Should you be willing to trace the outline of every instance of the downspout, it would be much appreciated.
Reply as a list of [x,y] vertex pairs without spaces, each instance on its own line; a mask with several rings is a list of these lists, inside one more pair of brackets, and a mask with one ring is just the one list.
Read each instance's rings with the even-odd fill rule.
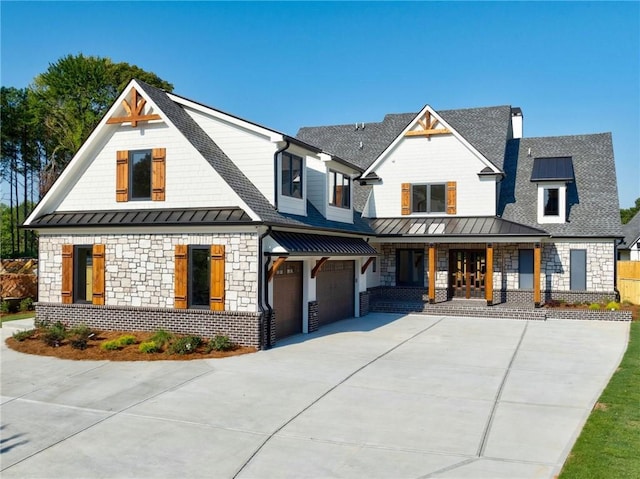
[[274,206],[277,212],[278,208],[278,169],[277,165],[278,155],[288,149],[290,145],[290,141],[285,139],[285,146],[274,153]]
[[[258,253],[258,306],[260,313],[260,320],[259,343],[261,350],[264,343],[265,319],[265,309],[263,306],[263,298],[268,310],[268,318],[267,325],[270,332],[270,325],[272,313],[272,309],[268,303],[268,299],[263,297],[263,281],[265,285],[265,292],[267,291],[266,286],[266,274],[263,279],[263,271],[266,271],[267,263],[263,266],[260,256],[262,253],[263,247],[263,239],[271,233],[271,226],[269,226],[263,234],[259,236]],[[270,333],[269,335],[269,347],[270,345]]]
[[618,258],[618,246],[624,242],[624,239],[614,240],[614,283],[615,301],[619,303],[621,299],[620,293],[617,287],[618,265],[617,266]]
[[267,279],[268,265],[271,259],[269,256],[266,256],[264,267],[264,282],[263,280],[264,288],[264,300],[268,310],[267,324],[267,328],[266,349],[270,349],[272,347],[271,340],[271,333],[273,313],[273,307],[269,304],[268,295],[268,285],[269,283]]

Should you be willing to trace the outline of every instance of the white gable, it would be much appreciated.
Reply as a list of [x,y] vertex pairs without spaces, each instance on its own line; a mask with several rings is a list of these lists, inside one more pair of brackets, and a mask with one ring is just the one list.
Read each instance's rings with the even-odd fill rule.
[[[160,120],[140,121],[134,128],[131,122],[110,123],[108,119],[121,118],[129,113],[122,102],[129,98],[134,87],[139,93],[143,91],[136,82],[132,81],[93,132],[25,223],[29,224],[31,220],[43,214],[59,211],[72,211],[185,208],[237,206],[243,209],[253,218],[258,218],[217,173],[214,169],[165,116],[153,102],[147,98],[143,115],[159,115]],[[116,202],[116,151],[134,149],[166,148],[166,201],[138,201]]]

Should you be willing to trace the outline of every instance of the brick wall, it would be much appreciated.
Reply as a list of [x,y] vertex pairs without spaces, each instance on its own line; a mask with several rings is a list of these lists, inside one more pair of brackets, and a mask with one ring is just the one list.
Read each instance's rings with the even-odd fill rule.
[[308,332],[318,331],[319,327],[318,302],[314,300],[308,302]]
[[101,306],[85,304],[36,303],[36,320],[41,321],[60,321],[70,326],[85,324],[90,327],[106,330],[141,331],[154,331],[161,328],[175,333],[199,335],[204,338],[211,338],[218,334],[228,335],[233,342],[245,346],[260,347],[259,338],[260,313],[219,311],[192,309],[174,309],[116,306]]
[[359,295],[360,313],[360,317],[365,316],[369,313],[369,311],[370,306],[369,305],[370,293],[367,291],[363,292],[360,292]]

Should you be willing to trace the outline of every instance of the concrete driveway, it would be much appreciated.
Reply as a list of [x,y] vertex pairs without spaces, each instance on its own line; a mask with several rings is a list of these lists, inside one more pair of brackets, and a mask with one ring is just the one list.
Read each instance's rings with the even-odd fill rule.
[[[294,478],[344,477],[349,478],[551,478],[558,472],[594,404],[618,364],[627,345],[629,323],[549,320],[545,322],[382,314],[372,314],[364,318],[341,321],[310,335],[293,337],[269,351],[228,359],[179,362],[77,362],[18,354],[2,345],[1,466],[3,478]],[[3,338],[12,332],[5,326]]]

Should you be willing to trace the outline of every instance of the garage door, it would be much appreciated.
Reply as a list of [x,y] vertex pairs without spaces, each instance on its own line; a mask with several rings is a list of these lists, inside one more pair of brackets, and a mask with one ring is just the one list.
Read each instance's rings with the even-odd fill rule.
[[277,271],[273,281],[274,295],[273,307],[275,311],[276,338],[279,339],[302,332],[302,262],[285,262]]
[[327,261],[321,268],[316,281],[316,287],[318,306],[319,324],[322,325],[350,317],[354,316],[354,261]]

